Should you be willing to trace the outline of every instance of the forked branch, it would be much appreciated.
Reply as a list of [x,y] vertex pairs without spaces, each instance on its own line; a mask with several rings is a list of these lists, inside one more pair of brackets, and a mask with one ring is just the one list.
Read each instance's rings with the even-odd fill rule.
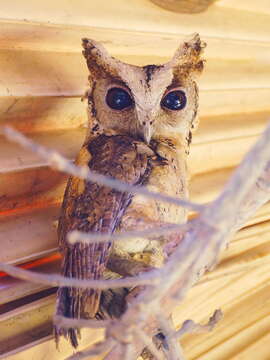
[[[191,208],[201,212],[198,218],[189,222],[187,226],[181,226],[179,234],[168,235],[169,243],[167,248],[175,250],[167,252],[170,256],[162,269],[151,271],[140,276],[109,281],[91,283],[73,279],[67,279],[54,275],[42,275],[25,271],[6,264],[0,264],[0,269],[5,271],[12,275],[33,281],[43,281],[48,284],[80,287],[93,286],[102,289],[114,286],[129,286],[146,285],[144,290],[132,300],[127,310],[118,321],[101,323],[106,327],[106,337],[104,341],[87,350],[72,357],[69,359],[82,359],[100,354],[107,353],[106,360],[117,360],[121,358],[136,359],[146,345],[157,359],[162,358],[173,360],[184,358],[181,349],[174,341],[186,331],[211,330],[220,317],[220,313],[216,312],[207,325],[201,326],[190,321],[183,324],[182,328],[177,333],[172,327],[168,320],[174,307],[182,300],[190,288],[204,272],[207,268],[216,263],[220,252],[226,245],[233,233],[240,228],[257,209],[261,205],[270,199],[270,125],[265,132],[245,158],[220,195],[213,203],[205,207],[149,192],[141,188],[134,188],[88,171],[84,168],[78,168],[59,155],[27,140],[24,136],[11,129],[5,129],[4,133],[11,139],[37,152],[42,156],[52,165],[64,171],[91,181],[99,182],[107,186],[111,186],[122,191],[130,191]],[[151,342],[150,338],[156,334],[157,328],[167,336],[168,352],[159,352]],[[76,241],[105,241],[102,237],[75,233],[70,238],[78,236]],[[80,321],[72,320],[72,326],[96,326],[91,322],[87,323]],[[171,233],[172,228],[162,229],[163,234]],[[61,318],[62,324],[68,325],[70,320]],[[127,334],[127,338],[120,339],[116,334]],[[159,317],[162,307],[162,318]],[[126,237],[133,236],[129,232]],[[174,232],[179,229],[173,228]]]

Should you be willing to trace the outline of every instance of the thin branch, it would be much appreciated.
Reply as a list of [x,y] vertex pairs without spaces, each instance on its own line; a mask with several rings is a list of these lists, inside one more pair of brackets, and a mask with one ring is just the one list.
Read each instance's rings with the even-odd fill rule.
[[84,319],[77,319],[69,318],[62,316],[58,315],[54,315],[53,323],[54,322],[58,326],[62,328],[105,328],[112,325],[112,321],[107,320],[103,320],[89,319],[88,320]]
[[132,342],[129,343],[123,344],[122,343],[123,351],[123,355],[122,359],[132,360],[132,359],[136,360],[137,358],[136,354],[134,354],[134,346]]
[[88,167],[77,167],[64,157],[54,150],[50,150],[34,142],[23,135],[19,132],[10,127],[6,126],[2,130],[3,134],[9,139],[32,151],[41,157],[48,161],[49,165],[59,170],[88,181],[95,182],[122,192],[127,192],[135,194],[140,194],[153,199],[170,203],[199,212],[205,207],[202,205],[193,203],[189,201],[150,191],[146,187],[130,185],[126,183],[98,173],[93,171],[90,171]]
[[164,360],[164,358],[153,343],[152,339],[142,330],[139,328],[137,327],[133,329],[134,332],[144,344],[150,351],[154,357],[158,360]]
[[159,320],[162,332],[165,336],[166,341],[168,346],[168,350],[166,351],[168,360],[184,360],[184,355],[179,341],[175,337],[175,330],[174,330],[172,321],[167,319],[163,314],[159,314]]
[[82,280],[74,278],[69,278],[55,274],[43,274],[27,270],[14,266],[8,264],[0,263],[0,270],[5,272],[14,277],[31,282],[53,286],[62,286],[88,289],[86,288],[104,289],[126,287],[131,287],[141,285],[157,285],[160,281],[159,270],[152,270],[146,273],[137,275],[136,277],[129,277],[116,279],[100,280]]
[[223,316],[222,311],[219,309],[214,312],[214,313],[210,318],[207,324],[203,325],[196,323],[195,322],[191,320],[185,320],[181,327],[173,336],[173,337],[178,339],[178,338],[182,337],[185,333],[194,333],[209,332],[213,330],[216,325],[220,320]]
[[136,360],[137,358],[135,351],[135,348],[133,342],[134,342],[134,338],[133,333],[129,332],[131,333],[124,333],[124,337],[123,339],[123,334],[119,334],[115,337],[116,333],[115,335],[111,337],[114,338],[116,340],[121,343],[121,350],[122,352],[120,357],[118,358],[121,359],[132,360]]
[[242,227],[243,227],[247,220],[264,204],[270,199],[270,160],[269,160],[262,173],[257,180],[255,184],[251,187],[249,192],[242,201],[242,203],[236,218],[234,226],[234,232]]
[[118,232],[110,234],[94,233],[87,233],[76,230],[69,232],[67,238],[69,243],[73,244],[76,243],[84,243],[88,244],[91,243],[95,243],[106,242],[110,240],[116,241],[126,239],[132,239],[135,237],[155,237],[155,239],[163,235],[167,235],[172,233],[182,231],[186,231],[188,224],[170,224],[140,231],[128,231]]
[[[202,212],[198,218],[190,222],[178,239],[173,239],[175,246],[174,251],[163,268],[135,277],[113,280],[91,281],[72,279],[67,279],[57,275],[48,275],[38,274],[24,270],[5,264],[0,264],[0,269],[24,279],[48,284],[73,287],[92,287],[100,289],[151,284],[131,302],[119,321],[110,324],[107,328],[107,340],[94,348],[80,354],[78,359],[88,358],[98,353],[111,350],[105,359],[119,360],[119,354],[123,355],[123,342],[111,336],[120,329],[124,329],[124,334],[134,333],[134,354],[139,354],[146,345],[157,359],[164,359],[163,355],[157,350],[148,334],[154,335],[157,331],[160,305],[165,317],[169,317],[173,309],[185,295],[198,278],[198,274],[202,275],[209,265],[215,262],[221,250],[226,244],[228,238],[248,217],[252,215],[259,205],[269,200],[270,196],[270,125],[264,133],[243,161],[217,200],[205,208],[197,205]],[[79,176],[90,181],[100,182],[106,186],[112,186],[118,190],[144,194],[148,196],[142,188],[137,189],[91,172],[86,168],[78,168],[56,153],[48,150],[28,140],[23,136],[11,129],[5,129],[6,134],[11,138],[40,154],[53,165],[62,170],[67,171],[75,176]],[[174,336],[167,323],[163,324],[164,329],[169,335],[168,339],[171,341],[188,329],[194,331],[209,330],[214,326],[220,317],[220,312],[216,312],[207,325],[202,326],[189,321],[184,323],[182,328]],[[176,356],[177,352],[175,346],[172,342],[170,356]],[[151,193],[150,197],[163,201],[162,195]],[[192,208],[193,204],[188,202],[188,207]],[[256,200],[259,193],[259,201]],[[177,205],[181,205],[178,200]]]
[[91,347],[90,348],[85,350],[81,352],[77,352],[77,353],[65,359],[68,360],[78,360],[89,359],[94,358],[107,352],[110,351],[115,343],[113,339],[109,339],[104,341],[96,343],[97,344],[91,345]]
[[[202,215],[204,221],[209,224],[216,227],[218,222],[219,226],[227,227],[228,222],[237,224],[237,220],[242,207],[245,202],[246,198],[250,196],[252,192],[262,186],[262,182],[270,180],[270,140],[270,124],[260,138],[245,157],[228,182],[221,194],[214,203],[205,209]],[[268,183],[268,199],[265,197],[266,202],[270,198],[270,187]]]

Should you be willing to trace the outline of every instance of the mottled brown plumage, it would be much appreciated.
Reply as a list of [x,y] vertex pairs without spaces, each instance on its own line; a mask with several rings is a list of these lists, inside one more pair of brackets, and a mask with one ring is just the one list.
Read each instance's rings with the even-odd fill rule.
[[[65,276],[81,279],[98,279],[102,277],[105,270],[112,245],[111,242],[87,245],[83,244],[72,245],[65,242],[65,236],[69,231],[78,230],[85,232],[113,233],[120,223],[123,215],[132,198],[131,194],[119,191],[94,183],[82,181],[76,178],[70,178],[65,197],[67,202],[63,207],[63,212],[59,224],[59,237],[61,241],[64,258],[63,265],[63,272]],[[138,151],[139,142],[126,135],[117,135],[111,136],[99,135],[80,150],[85,160],[85,153],[89,153],[88,165],[91,170],[114,178],[133,185],[140,185],[146,180],[150,170],[150,157]],[[99,307],[100,291],[91,289],[87,290],[61,288],[58,295],[59,299],[58,313],[67,317],[90,318],[95,317]],[[73,345],[78,345],[72,330],[68,332]],[[78,161],[82,160],[79,153]]]
[[[179,48],[171,61],[164,65],[139,67],[123,63],[110,56],[101,45],[87,39],[83,39],[84,53],[90,73],[91,88],[88,93],[89,117],[89,129],[83,146],[76,160],[77,165],[88,165],[91,170],[106,175],[133,185],[145,185],[150,190],[181,198],[188,198],[187,183],[186,157],[197,115],[198,101],[198,94],[195,76],[203,69],[200,55],[202,47],[199,36],[195,35],[191,40],[183,43]],[[150,238],[138,238],[95,244],[69,244],[66,239],[68,231],[77,230],[85,232],[110,233],[127,230],[140,230],[169,223],[180,223],[186,221],[186,210],[177,206],[141,196],[119,191],[94,183],[88,183],[75,177],[71,177],[66,188],[58,231],[60,248],[63,255],[62,273],[66,276],[81,279],[97,279],[133,275],[153,267],[160,267],[164,261],[163,249],[166,242],[166,237]],[[124,312],[126,304],[126,296],[131,289],[115,289],[101,292],[93,289],[81,289],[59,288],[56,314],[74,318],[91,318],[118,317]],[[122,109],[112,107],[108,101],[109,89],[120,89],[131,103]],[[171,92],[187,97],[180,110],[172,110],[164,106],[164,97]],[[78,343],[76,329],[63,329],[56,327],[55,332],[57,340],[61,334],[67,336],[75,348]]]

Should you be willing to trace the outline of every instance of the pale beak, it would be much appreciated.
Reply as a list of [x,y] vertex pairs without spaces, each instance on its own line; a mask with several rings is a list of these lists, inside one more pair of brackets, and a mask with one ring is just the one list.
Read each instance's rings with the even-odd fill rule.
[[146,144],[149,144],[151,140],[153,133],[154,128],[153,126],[155,114],[153,111],[149,110],[143,110],[139,109],[137,110],[138,128],[139,134]]
[[147,122],[143,127],[143,135],[144,141],[148,144],[150,143],[153,131],[152,126],[150,123],[151,122]]

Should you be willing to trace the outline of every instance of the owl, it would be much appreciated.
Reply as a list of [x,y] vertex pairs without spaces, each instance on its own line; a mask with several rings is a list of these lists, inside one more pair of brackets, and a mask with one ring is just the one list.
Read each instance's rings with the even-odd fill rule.
[[[202,50],[204,46],[197,33],[181,44],[170,61],[161,65],[149,65],[141,67],[124,63],[109,55],[102,45],[90,39],[83,39],[82,43],[84,56],[89,70],[90,89],[87,93],[89,124],[85,140],[76,160],[77,166],[86,165],[91,170],[132,185],[145,186],[151,191],[158,192],[182,199],[188,198],[188,179],[186,161],[193,130],[197,123],[198,97],[197,77],[203,69]],[[80,243],[70,244],[67,240],[67,234],[74,229],[84,232],[110,234],[126,231],[143,230],[168,224],[185,222],[187,215],[186,210],[178,206],[140,195],[116,190],[93,182],[88,182],[73,176],[68,181],[64,197],[58,229],[59,248],[62,254],[62,274],[67,277],[82,279],[102,279],[136,275],[144,271],[162,266],[165,260],[164,247],[166,243],[166,236],[150,237],[138,237],[90,244]],[[80,289],[60,287],[57,294],[56,314],[72,318],[92,319],[97,318],[119,318],[126,308],[129,294],[135,289],[109,289],[105,291],[93,289]],[[78,329],[61,329],[55,325],[56,341],[63,334],[76,348],[78,344]]]

